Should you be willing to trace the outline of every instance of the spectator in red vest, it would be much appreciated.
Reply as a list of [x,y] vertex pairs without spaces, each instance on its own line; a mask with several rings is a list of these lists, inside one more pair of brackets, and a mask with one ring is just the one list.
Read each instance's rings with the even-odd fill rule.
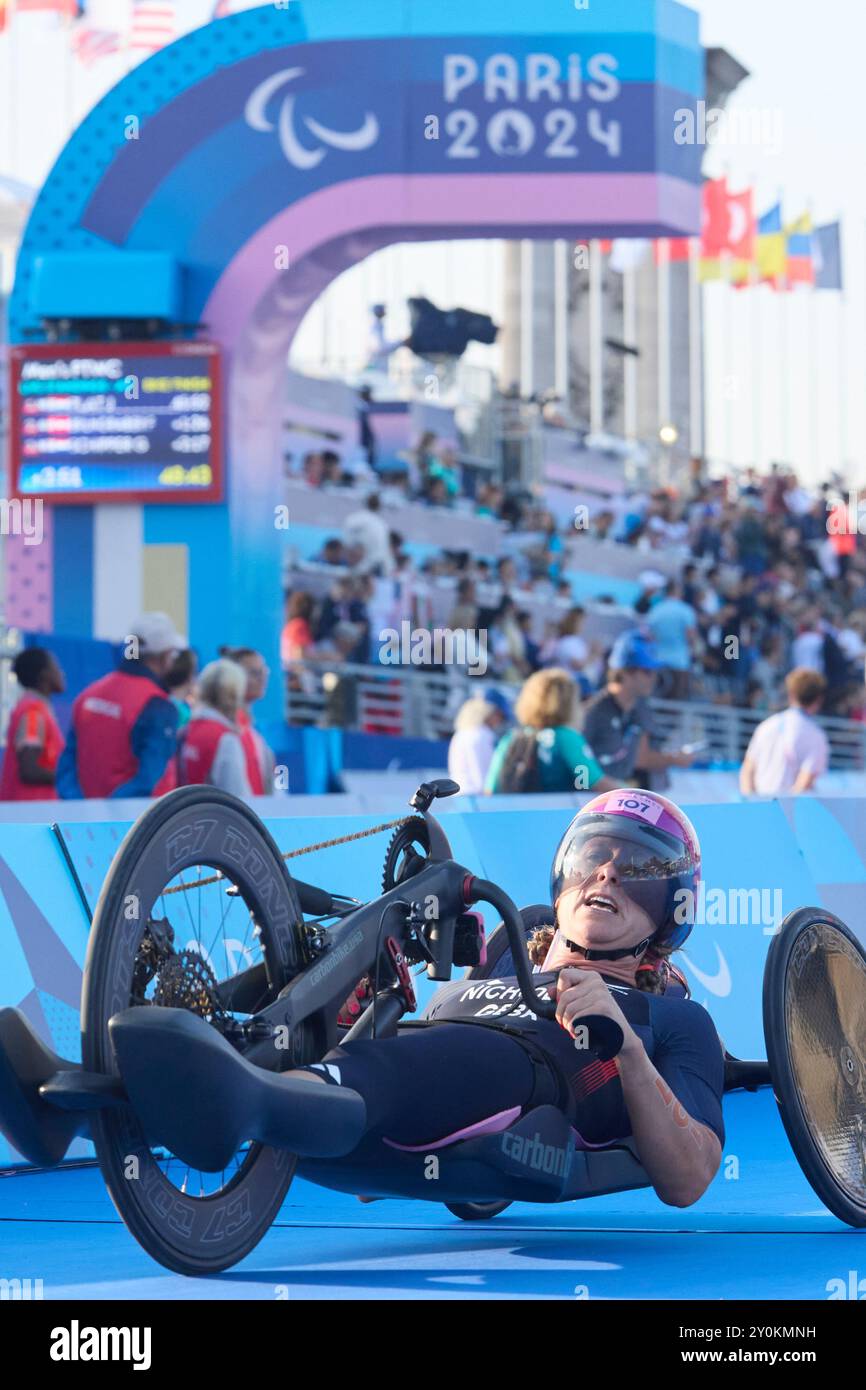
[[227,648],[220,648],[220,654],[241,666],[248,678],[245,695],[237,714],[237,723],[244,749],[247,766],[247,775],[254,795],[274,794],[274,757],[273,752],[255,725],[251,706],[264,697],[268,685],[269,669],[261,653],[248,647]]
[[239,797],[248,798],[253,792],[247,772],[247,757],[237,719],[245,698],[247,687],[247,674],[239,664],[224,657],[207,665],[200,675],[198,688],[199,703],[194,709],[181,741],[179,757],[179,778],[182,785],[205,784],[217,787]]
[[20,652],[13,663],[13,671],[23,693],[11,713],[7,731],[6,748],[0,785],[0,800],[8,801],[57,799],[55,781],[57,765],[64,746],[64,739],[50,705],[50,696],[64,692],[66,685],[64,674],[52,653],[42,647],[31,647]]
[[176,752],[178,713],[163,684],[178,652],[186,648],[186,640],[177,633],[171,620],[164,612],[143,613],[125,641],[124,658],[116,670],[85,688],[74,702],[71,729],[57,772],[57,791],[62,798],[109,798],[158,796],[176,786]]

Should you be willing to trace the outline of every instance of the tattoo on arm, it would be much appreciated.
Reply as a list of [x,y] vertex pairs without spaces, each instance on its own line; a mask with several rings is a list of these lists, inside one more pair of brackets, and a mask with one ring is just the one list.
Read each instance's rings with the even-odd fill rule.
[[658,1074],[655,1078],[655,1085],[666,1106],[670,1111],[675,1124],[680,1128],[687,1130],[688,1134],[703,1153],[706,1134],[706,1127],[700,1124],[691,1117],[662,1078]]

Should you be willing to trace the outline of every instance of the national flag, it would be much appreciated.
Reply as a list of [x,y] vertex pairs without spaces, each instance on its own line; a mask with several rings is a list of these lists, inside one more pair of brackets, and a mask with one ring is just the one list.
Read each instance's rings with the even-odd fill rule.
[[753,192],[750,188],[734,195],[728,188],[726,178],[706,182],[704,186],[704,210],[701,241],[700,279],[704,281],[724,279],[735,284],[747,282],[755,257],[756,224],[753,207]]
[[787,250],[785,274],[788,285],[802,284],[815,285],[815,269],[813,251],[813,223],[811,214],[806,213],[786,227]]
[[176,17],[174,0],[133,0],[133,10],[129,41],[129,48],[142,53],[154,53],[173,41],[177,35]]
[[778,285],[786,271],[787,239],[783,228],[781,203],[779,202],[758,219],[756,256],[759,279]]
[[76,58],[86,66],[90,66],[100,59],[121,50],[121,35],[115,31],[95,27],[88,22],[81,22],[73,28],[71,39],[71,47]]
[[815,265],[815,288],[823,290],[844,290],[843,279],[841,237],[841,226],[839,221],[816,228],[813,237],[813,249]]
[[722,258],[728,246],[729,222],[727,178],[704,181],[702,200],[702,222],[699,278],[703,281],[722,278]]
[[727,250],[730,256],[730,261],[727,267],[729,282],[736,284],[742,284],[748,282],[755,259],[757,227],[753,204],[753,189],[747,189],[742,192],[728,197],[728,211],[729,225]]
[[703,186],[702,203],[702,229],[701,233],[702,255],[706,258],[718,257],[726,247],[728,232],[728,216],[727,207],[728,193],[726,176],[715,180],[706,180]]

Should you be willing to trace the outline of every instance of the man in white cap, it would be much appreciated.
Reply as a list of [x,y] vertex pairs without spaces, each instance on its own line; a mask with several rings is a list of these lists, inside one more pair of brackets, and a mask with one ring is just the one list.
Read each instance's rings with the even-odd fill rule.
[[123,641],[123,657],[117,669],[83,689],[74,703],[69,737],[57,771],[57,790],[63,798],[156,797],[176,786],[176,753],[178,714],[162,683],[178,652],[186,648],[186,643],[166,613],[152,612],[141,615]]

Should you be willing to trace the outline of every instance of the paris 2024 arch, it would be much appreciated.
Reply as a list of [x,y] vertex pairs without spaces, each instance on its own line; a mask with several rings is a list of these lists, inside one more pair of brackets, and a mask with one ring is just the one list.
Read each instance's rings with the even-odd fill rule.
[[683,236],[700,230],[700,149],[677,142],[685,110],[694,110],[704,88],[697,14],[669,0],[290,0],[212,22],[143,62],[104,97],[69,140],[39,195],[23,238],[10,310],[11,343],[42,341],[57,320],[160,319],[179,337],[204,336],[221,349],[224,384],[225,491],[218,501],[51,504],[38,561],[20,545],[10,544],[7,597],[10,620],[77,636],[120,636],[129,612],[147,598],[148,555],[171,556],[191,639],[207,659],[224,640],[261,646],[275,667],[281,617],[280,560],[289,532],[274,523],[281,496],[280,419],[286,357],[302,317],[330,280],[387,243],[429,239]]

